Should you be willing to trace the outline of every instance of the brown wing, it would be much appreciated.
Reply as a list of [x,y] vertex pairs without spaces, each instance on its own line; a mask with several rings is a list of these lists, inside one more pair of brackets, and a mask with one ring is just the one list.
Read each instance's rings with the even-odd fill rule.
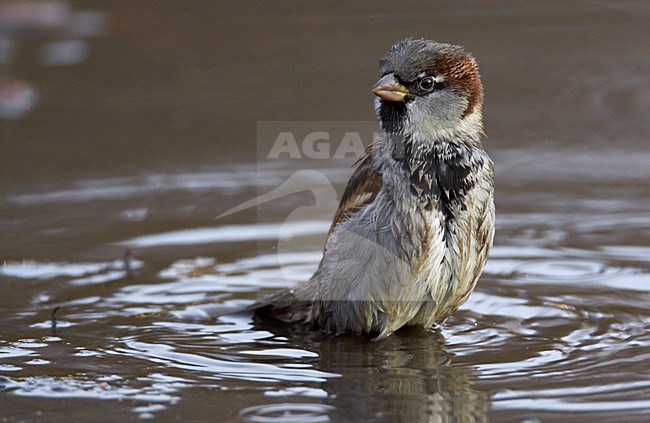
[[[374,201],[381,187],[383,177],[373,162],[373,156],[379,148],[374,143],[367,147],[356,163],[356,169],[347,184],[328,234],[328,239],[335,227],[348,219],[366,205]],[[313,293],[309,291],[314,285],[309,283],[317,277],[323,262],[321,261],[319,269],[311,280],[292,289],[284,290],[258,301],[248,308],[259,313],[266,314],[286,322],[308,322],[312,317],[312,302],[304,299],[313,297]],[[296,295],[296,290],[305,290],[300,295]]]
[[382,183],[382,175],[373,163],[373,155],[377,152],[378,148],[376,143],[371,143],[365,150],[355,164],[356,168],[346,186],[328,234],[328,238],[334,228],[339,224],[347,220],[364,206],[373,202],[380,190]]

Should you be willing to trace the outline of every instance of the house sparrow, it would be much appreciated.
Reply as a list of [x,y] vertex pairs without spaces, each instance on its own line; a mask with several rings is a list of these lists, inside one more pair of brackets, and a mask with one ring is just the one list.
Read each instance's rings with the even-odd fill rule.
[[284,321],[310,323],[327,332],[365,334],[380,339],[405,326],[431,327],[444,322],[470,295],[482,271],[493,242],[495,214],[493,199],[493,163],[481,144],[483,91],[476,60],[461,47],[422,39],[406,39],[391,47],[380,63],[381,78],[373,87],[376,113],[381,125],[381,134],[357,161],[356,168],[346,187],[326,240],[323,257],[318,269],[308,281],[270,296],[254,304],[256,311]]

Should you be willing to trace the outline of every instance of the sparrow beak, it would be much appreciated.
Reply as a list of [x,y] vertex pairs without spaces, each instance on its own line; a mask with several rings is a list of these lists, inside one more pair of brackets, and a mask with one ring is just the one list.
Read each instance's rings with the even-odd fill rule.
[[406,96],[410,94],[409,90],[398,82],[394,74],[391,73],[381,78],[372,88],[373,93],[385,101],[398,101],[403,102]]

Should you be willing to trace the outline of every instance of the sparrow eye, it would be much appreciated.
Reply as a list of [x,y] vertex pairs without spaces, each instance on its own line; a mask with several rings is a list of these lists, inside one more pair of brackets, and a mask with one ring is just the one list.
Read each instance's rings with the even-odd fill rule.
[[433,78],[429,76],[428,76],[421,79],[420,78],[419,85],[418,83],[420,89],[427,92],[433,89],[435,85],[435,82]]

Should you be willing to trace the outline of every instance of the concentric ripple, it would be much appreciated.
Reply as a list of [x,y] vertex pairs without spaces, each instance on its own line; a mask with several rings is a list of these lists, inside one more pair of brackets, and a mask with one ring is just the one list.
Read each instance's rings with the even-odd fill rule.
[[[525,207],[518,203],[529,194],[513,185],[499,213],[496,244],[477,289],[462,308],[437,332],[405,331],[378,342],[352,336],[328,337],[307,328],[257,319],[245,308],[261,296],[310,278],[322,256],[322,237],[330,221],[309,216],[306,220],[224,223],[110,237],[95,256],[70,259],[9,261],[0,267],[0,282],[12,287],[10,297],[0,298],[6,316],[0,338],[0,390],[17,408],[30,398],[78,400],[120,404],[125,414],[145,419],[165,416],[186,403],[193,404],[193,416],[206,420],[216,416],[242,421],[427,420],[485,421],[517,416],[521,421],[538,415],[553,416],[563,414],[639,417],[649,409],[647,361],[650,355],[650,269],[648,262],[650,232],[638,228],[648,222],[645,201],[635,184],[625,200],[594,201],[588,189],[572,195],[585,211],[561,213],[562,200],[553,186],[541,185]],[[78,202],[95,191],[79,187],[73,190],[13,197],[11,201],[23,208],[42,203],[54,206]],[[195,201],[197,193],[214,188],[202,174],[195,185],[187,175],[160,179],[173,185],[160,190],[165,195],[188,190],[187,202]],[[128,180],[118,181],[118,191],[105,191],[120,201],[158,186],[154,176],[130,192]],[[136,202],[114,209],[114,218],[121,222],[127,214],[144,219]],[[296,204],[277,204],[272,216],[286,216]],[[285,235],[281,249],[274,241]],[[625,201],[625,219],[618,207]],[[253,178],[250,185],[262,184]]]

